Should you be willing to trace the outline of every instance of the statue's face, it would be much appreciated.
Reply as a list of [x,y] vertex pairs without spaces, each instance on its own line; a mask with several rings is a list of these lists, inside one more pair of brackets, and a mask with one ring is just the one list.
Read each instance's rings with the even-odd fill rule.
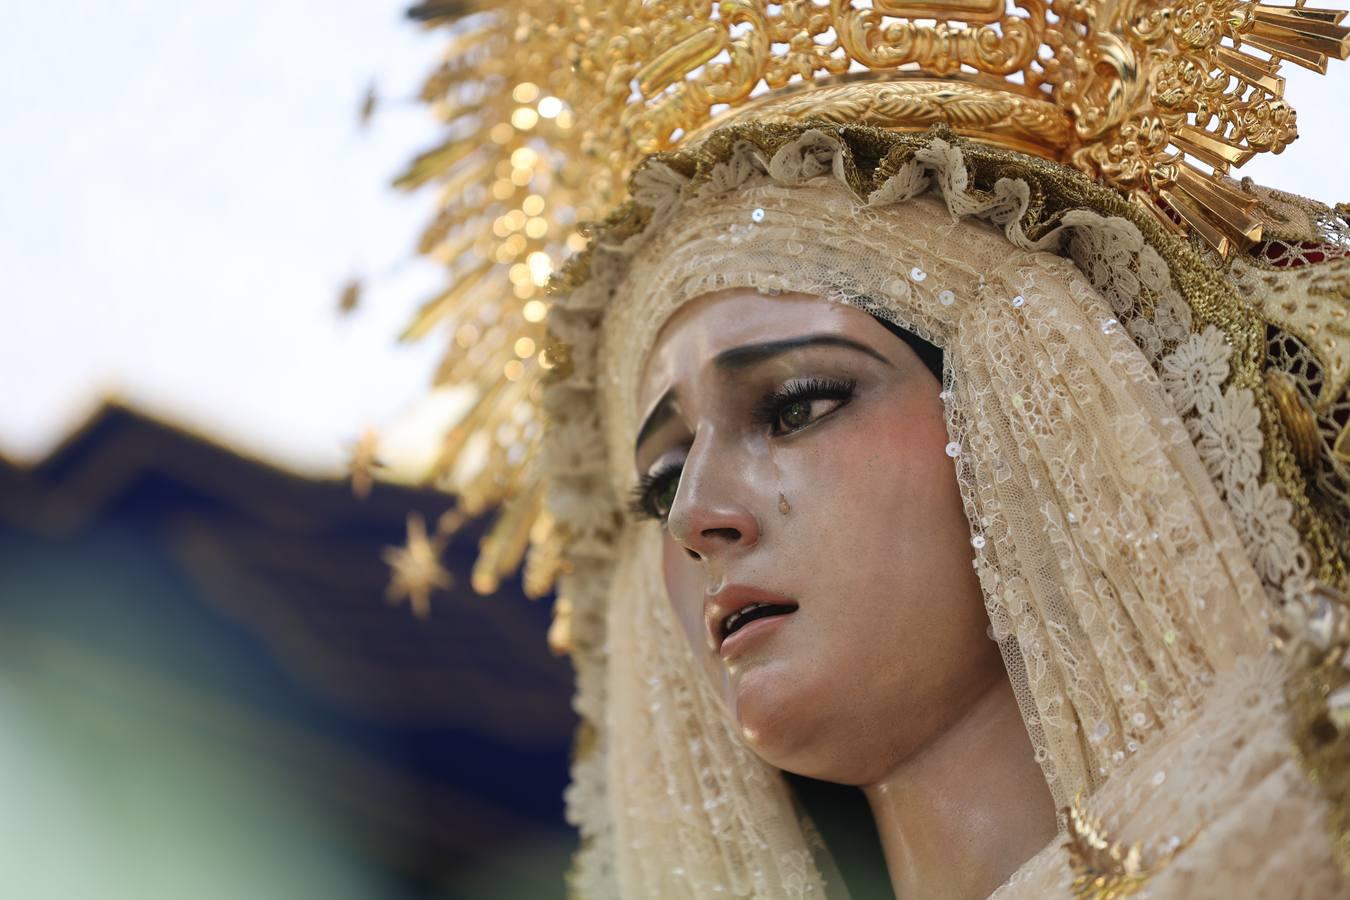
[[647,424],[634,452],[638,475],[650,477],[644,507],[662,521],[666,591],[694,653],[720,691],[745,740],[765,761],[791,772],[849,784],[871,784],[944,732],[1004,672],[997,646],[986,636],[987,620],[972,563],[973,552],[946,435],[939,383],[907,345],[863,311],[803,294],[768,297],[746,289],[713,294],[684,306],[662,331],[645,365],[639,411]]

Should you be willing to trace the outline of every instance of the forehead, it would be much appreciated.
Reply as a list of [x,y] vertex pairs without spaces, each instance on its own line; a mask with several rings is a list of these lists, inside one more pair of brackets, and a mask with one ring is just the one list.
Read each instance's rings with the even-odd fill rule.
[[645,362],[641,379],[640,406],[644,409],[668,389],[692,379],[720,352],[735,347],[811,334],[833,334],[865,339],[879,326],[868,314],[839,302],[804,294],[765,295],[750,289],[732,289],[700,297],[682,306],[662,327]]

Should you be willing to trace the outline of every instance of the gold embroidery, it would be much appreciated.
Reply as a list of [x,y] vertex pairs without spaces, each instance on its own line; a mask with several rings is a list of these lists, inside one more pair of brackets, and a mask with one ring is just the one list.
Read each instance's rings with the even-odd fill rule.
[[1274,401],[1282,422],[1289,436],[1292,450],[1301,465],[1307,470],[1315,465],[1319,441],[1317,426],[1312,414],[1300,396],[1292,377],[1285,373],[1268,369],[1266,373],[1266,386]]
[[1124,845],[1110,838],[1099,819],[1088,814],[1082,795],[1063,811],[1067,826],[1066,848],[1074,876],[1073,887],[1076,900],[1118,900],[1133,895],[1146,885],[1150,877],[1168,863],[1185,845],[1175,839],[1160,849],[1152,865],[1145,865],[1143,848],[1138,844]]
[[1345,594],[1321,583],[1313,582],[1290,594],[1283,607],[1281,621],[1273,628],[1283,649],[1296,665],[1285,686],[1293,735],[1299,756],[1311,780],[1317,784],[1328,803],[1328,819],[1335,856],[1343,871],[1350,877],[1350,665],[1350,607]]

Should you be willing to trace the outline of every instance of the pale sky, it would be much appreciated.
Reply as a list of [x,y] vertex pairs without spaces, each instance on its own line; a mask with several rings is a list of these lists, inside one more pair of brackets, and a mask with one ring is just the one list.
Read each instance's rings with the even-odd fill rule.
[[[407,100],[436,58],[443,41],[403,20],[404,0],[250,0],[227,4],[188,0],[70,0],[61,4],[9,3],[0,37],[0,311],[0,453],[26,460],[42,455],[107,394],[284,465],[315,472],[337,471],[362,427],[392,422],[423,397],[439,351],[436,340],[402,347],[394,339],[411,312],[439,283],[435,267],[412,259],[412,244],[430,212],[431,196],[405,197],[387,184],[410,154],[435,140],[436,127],[425,109]],[[1350,199],[1343,104],[1350,86],[1350,64],[1334,64],[1329,78],[1287,66],[1288,94],[1299,115],[1301,137],[1283,156],[1257,159],[1240,171],[1273,186],[1332,202]],[[361,310],[344,320],[335,314],[340,285],[357,273],[372,275]],[[356,109],[372,77],[387,101],[367,133],[356,127]]]
[[[399,165],[437,133],[426,108],[406,101],[436,58],[443,40],[402,19],[403,1],[251,0],[235,3],[78,0],[61,4],[11,3],[0,31],[0,116],[4,123],[0,175],[0,451],[24,459],[43,452],[106,393],[288,465],[320,470],[338,467],[363,425],[383,423],[424,393],[437,355],[435,341],[400,347],[394,339],[412,309],[438,284],[434,266],[410,261],[417,230],[429,217],[431,197],[406,197],[387,188]],[[375,273],[361,311],[345,320],[336,314],[336,297],[349,275]],[[390,99],[368,132],[357,129],[357,108],[372,76]]]

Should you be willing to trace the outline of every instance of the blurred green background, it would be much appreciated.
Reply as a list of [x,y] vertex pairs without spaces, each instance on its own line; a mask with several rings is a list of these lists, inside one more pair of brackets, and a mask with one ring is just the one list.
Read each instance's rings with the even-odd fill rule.
[[0,843],[1,896],[29,900],[201,898],[466,898],[563,896],[562,875],[575,839],[561,817],[571,730],[570,667],[544,647],[549,605],[525,600],[513,584],[489,599],[470,594],[466,579],[481,526],[469,526],[448,552],[451,569],[464,575],[424,622],[381,599],[388,575],[380,549],[403,542],[407,510],[436,515],[444,497],[382,484],[360,502],[344,481],[297,476],[121,406],[111,404],[34,467],[0,463]]

